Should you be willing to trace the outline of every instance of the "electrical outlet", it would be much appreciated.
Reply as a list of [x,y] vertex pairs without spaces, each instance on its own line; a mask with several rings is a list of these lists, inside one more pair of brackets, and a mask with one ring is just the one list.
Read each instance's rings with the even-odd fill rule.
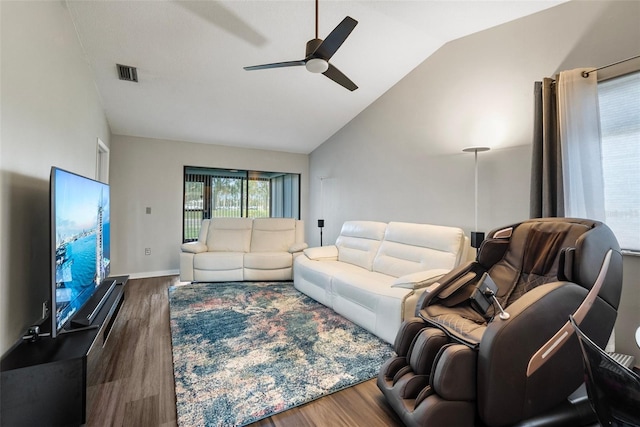
[[145,248],[145,255],[151,255],[151,248]]
[[48,301],[44,301],[42,304],[42,319],[44,319],[48,316],[49,310]]

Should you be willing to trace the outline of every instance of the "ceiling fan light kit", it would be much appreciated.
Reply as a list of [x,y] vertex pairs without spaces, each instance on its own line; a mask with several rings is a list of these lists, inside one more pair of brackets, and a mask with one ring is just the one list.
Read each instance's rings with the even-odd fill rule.
[[316,73],[320,73],[349,90],[354,91],[358,87],[350,79],[334,66],[328,62],[353,30],[358,22],[354,19],[348,16],[344,18],[324,40],[318,38],[318,0],[316,0],[316,21],[315,38],[308,41],[306,45],[305,59],[282,62],[243,67],[248,71],[275,68],[298,66],[304,65],[309,72]]
[[327,71],[329,67],[329,63],[325,60],[320,58],[312,58],[306,62],[305,66],[307,70],[313,73],[323,73]]

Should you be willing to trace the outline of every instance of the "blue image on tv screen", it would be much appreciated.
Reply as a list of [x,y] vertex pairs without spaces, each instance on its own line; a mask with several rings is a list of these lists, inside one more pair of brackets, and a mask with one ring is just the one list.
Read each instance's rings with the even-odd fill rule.
[[61,329],[94,293],[103,280],[109,275],[110,259],[110,198],[109,185],[55,168],[54,171],[52,197],[54,220],[52,225],[55,239],[55,290],[52,296],[55,302],[55,330]]

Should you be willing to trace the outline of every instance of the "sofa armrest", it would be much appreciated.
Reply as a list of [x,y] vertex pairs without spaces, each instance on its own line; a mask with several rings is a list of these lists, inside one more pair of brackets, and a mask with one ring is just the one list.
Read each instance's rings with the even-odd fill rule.
[[338,259],[338,248],[334,245],[328,245],[330,246],[325,246],[309,248],[305,249],[304,253],[309,259],[319,261],[334,261]]
[[308,244],[306,243],[295,243],[289,247],[288,251],[289,253],[293,253],[300,252],[308,248]]
[[449,269],[432,269],[430,270],[422,271],[402,276],[396,279],[391,286],[392,288],[396,288],[417,289],[426,287],[435,282],[449,272]]
[[197,241],[193,242],[182,243],[181,247],[181,251],[184,252],[197,254],[198,253],[207,252],[208,248],[205,244]]

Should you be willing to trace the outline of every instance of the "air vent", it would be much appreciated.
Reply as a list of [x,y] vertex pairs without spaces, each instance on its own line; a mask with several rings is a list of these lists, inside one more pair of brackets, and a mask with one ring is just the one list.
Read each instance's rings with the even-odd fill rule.
[[117,64],[118,75],[119,79],[127,81],[138,82],[137,71],[135,67]]

